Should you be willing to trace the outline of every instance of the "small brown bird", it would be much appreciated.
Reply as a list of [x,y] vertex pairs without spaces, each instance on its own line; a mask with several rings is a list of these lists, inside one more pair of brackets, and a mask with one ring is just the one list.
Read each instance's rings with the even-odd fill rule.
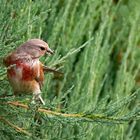
[[40,57],[43,56],[48,53],[49,54],[53,54],[53,52],[49,47],[47,43],[42,40],[38,39],[31,39],[23,44],[13,52],[8,55],[8,56],[4,58],[4,64],[7,68],[7,76],[10,83],[13,89],[15,95],[25,94],[31,93],[33,94],[33,98],[32,102],[34,103],[39,100],[40,101],[44,104],[45,104],[41,96],[41,89],[43,85],[44,77],[44,71],[50,72],[59,73],[59,72],[53,69],[47,67],[42,64],[39,60]]

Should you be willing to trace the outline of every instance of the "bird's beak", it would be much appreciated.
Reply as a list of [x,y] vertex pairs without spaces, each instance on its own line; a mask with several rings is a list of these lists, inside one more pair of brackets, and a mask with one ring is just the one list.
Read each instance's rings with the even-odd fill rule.
[[48,48],[46,52],[48,54],[54,54],[54,51],[49,48]]

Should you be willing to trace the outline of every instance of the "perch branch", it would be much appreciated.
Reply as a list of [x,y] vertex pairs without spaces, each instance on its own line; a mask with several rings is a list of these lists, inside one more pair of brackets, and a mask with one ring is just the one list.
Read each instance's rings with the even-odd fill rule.
[[[77,119],[81,121],[81,120],[89,122],[110,122],[118,124],[126,122],[127,121],[120,118],[109,117],[101,114],[89,114],[91,115],[87,114],[70,114],[57,112],[41,108],[38,108],[38,112],[44,113],[45,114],[49,116],[49,115],[52,116],[56,116],[66,118],[73,118]],[[7,104],[14,106],[19,107],[26,109],[29,109],[29,106],[21,103],[17,101],[13,102],[9,101],[11,102],[7,102]]]

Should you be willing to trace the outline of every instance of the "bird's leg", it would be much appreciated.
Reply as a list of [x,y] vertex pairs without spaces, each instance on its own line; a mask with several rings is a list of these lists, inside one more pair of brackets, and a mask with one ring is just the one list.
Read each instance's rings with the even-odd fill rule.
[[45,104],[45,103],[41,96],[41,93],[34,93],[33,95],[32,102],[30,102],[34,104],[38,101],[40,101],[44,106]]
[[45,103],[41,96],[41,95],[40,93],[38,97],[42,104],[45,105]]

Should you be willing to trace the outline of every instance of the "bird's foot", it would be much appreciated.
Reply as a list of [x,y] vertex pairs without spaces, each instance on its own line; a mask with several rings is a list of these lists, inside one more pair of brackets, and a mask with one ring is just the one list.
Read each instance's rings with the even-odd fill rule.
[[44,106],[45,104],[45,103],[43,99],[42,98],[40,93],[36,94],[33,94],[32,102],[30,103],[35,104],[38,102],[38,101],[42,103]]

